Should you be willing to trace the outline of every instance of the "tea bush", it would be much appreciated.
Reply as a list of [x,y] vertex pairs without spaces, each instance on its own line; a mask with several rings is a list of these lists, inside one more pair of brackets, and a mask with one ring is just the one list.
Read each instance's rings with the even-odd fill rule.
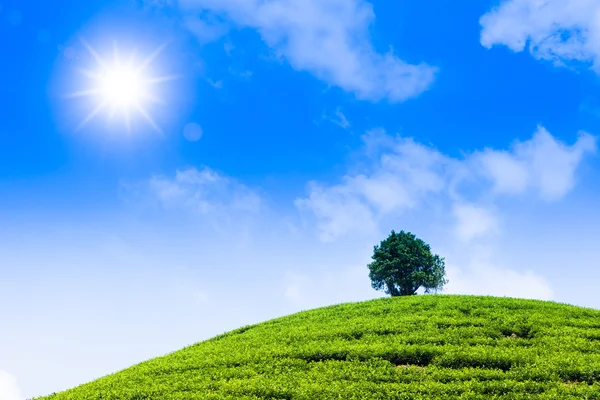
[[600,399],[600,311],[549,302],[503,298],[468,296],[428,295],[390,298],[337,305],[303,312],[235,330],[162,357],[156,358],[67,391],[37,399],[42,400],[122,400],[167,399],[172,400],[221,399],[382,399]]

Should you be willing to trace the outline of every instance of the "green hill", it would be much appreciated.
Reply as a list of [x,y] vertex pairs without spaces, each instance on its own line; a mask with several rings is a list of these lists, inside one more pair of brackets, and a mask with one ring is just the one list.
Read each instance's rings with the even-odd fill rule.
[[235,330],[162,357],[156,358],[73,389],[41,398],[48,400],[234,399],[553,399],[600,399],[600,311],[549,302],[490,297],[430,295],[383,299],[337,305],[303,312]]

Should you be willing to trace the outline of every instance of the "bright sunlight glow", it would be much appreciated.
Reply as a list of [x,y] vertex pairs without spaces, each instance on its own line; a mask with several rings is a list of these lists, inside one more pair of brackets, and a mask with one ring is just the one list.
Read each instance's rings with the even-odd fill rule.
[[81,72],[92,81],[91,87],[72,94],[69,97],[94,97],[97,102],[96,106],[84,119],[77,128],[80,129],[102,112],[107,112],[110,120],[117,113],[122,114],[130,132],[131,113],[134,112],[142,116],[153,129],[160,133],[160,129],[151,116],[147,108],[148,103],[164,103],[149,90],[155,84],[174,79],[174,76],[151,77],[148,73],[148,67],[166,46],[161,46],[141,62],[137,61],[133,55],[129,56],[127,61],[122,60],[115,44],[114,53],[111,61],[101,56],[95,49],[82,39],[83,43],[96,62],[98,68],[94,70],[82,70]]
[[144,97],[146,90],[145,80],[141,74],[133,68],[126,66],[119,66],[117,65],[105,71],[101,76],[99,81],[101,94],[105,101],[114,106],[124,108],[133,106],[140,103]]

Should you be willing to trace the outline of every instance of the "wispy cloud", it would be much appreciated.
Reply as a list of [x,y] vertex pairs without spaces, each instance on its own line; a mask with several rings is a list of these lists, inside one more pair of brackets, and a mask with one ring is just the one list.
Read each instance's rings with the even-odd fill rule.
[[392,138],[380,130],[374,130],[363,136],[366,152],[377,152],[378,156],[371,159],[371,164],[366,172],[344,176],[341,183],[327,186],[314,182],[310,183],[308,197],[296,200],[296,207],[313,213],[317,219],[320,238],[325,241],[332,241],[350,231],[359,229],[365,232],[374,232],[380,221],[387,215],[393,214],[398,215],[407,210],[416,207],[424,198],[442,192],[446,186],[447,174],[451,169],[451,160],[434,150],[421,145],[408,138]]
[[223,46],[224,50],[227,54],[227,55],[231,56],[232,51],[236,48],[235,47],[230,41],[227,41]]
[[[362,0],[277,0],[266,2],[255,0],[182,0],[178,3],[183,12],[192,14],[202,9],[204,19],[218,17],[231,22],[233,26],[250,27],[258,30],[264,42],[280,56],[286,59],[293,68],[311,72],[320,79],[354,94],[361,99],[376,101],[386,99],[392,102],[399,102],[418,95],[429,88],[435,79],[436,68],[425,64],[410,64],[397,57],[392,50],[384,54],[379,53],[374,49],[369,36],[369,28],[375,19],[372,4]],[[205,23],[200,21],[197,25],[190,25],[191,30],[198,32],[202,38],[207,38]],[[211,12],[207,18],[205,11]]]
[[[356,228],[371,231],[384,219],[392,215],[400,215],[407,210],[439,201],[462,202],[470,193],[461,193],[461,184],[467,182],[481,194],[487,194],[491,182],[493,195],[513,195],[524,194],[530,189],[537,190],[539,198],[547,201],[558,200],[568,193],[575,185],[575,172],[585,155],[596,152],[595,138],[586,133],[581,133],[576,143],[570,146],[564,144],[555,139],[543,127],[539,127],[531,140],[514,144],[511,151],[488,149],[468,155],[463,159],[453,158],[442,154],[436,150],[417,143],[412,138],[392,137],[379,130],[373,131],[363,137],[366,152],[376,154],[366,172],[343,176],[341,183],[325,186],[315,182],[310,183],[308,197],[296,200],[296,205],[301,209],[311,211],[317,218],[320,236],[324,241],[332,240]],[[459,231],[463,237],[477,236],[476,231],[490,231],[497,224],[488,212],[473,206],[456,205],[454,211],[462,222]],[[486,222],[486,228],[465,225],[468,214],[476,214]]]
[[456,219],[456,227],[455,231],[458,238],[463,241],[468,242],[478,237],[485,236],[491,233],[499,231],[499,223],[498,218],[493,211],[483,206],[471,204],[464,204],[458,203],[453,206],[453,214]]
[[239,71],[231,67],[229,69],[229,73],[232,75],[245,79],[248,79],[252,77],[253,73],[253,72],[249,70],[245,70]]
[[192,32],[196,37],[200,44],[203,44],[211,42],[221,37],[229,31],[229,25],[216,18],[211,14],[204,14],[204,18],[190,17],[189,16],[185,18],[184,26]]
[[215,81],[210,78],[207,77],[206,80],[213,88],[217,89],[221,89],[223,86],[223,81],[221,80]]
[[531,189],[538,191],[540,198],[549,201],[559,199],[568,193],[575,185],[575,172],[585,155],[596,153],[596,138],[585,132],[580,133],[575,144],[571,146],[566,145],[557,140],[544,128],[539,126],[532,139],[523,143],[516,142],[511,151],[499,151],[487,149],[473,155],[474,168],[493,182],[493,192],[500,194],[519,194]]
[[534,58],[552,61],[557,65],[568,65],[574,62],[588,64],[596,73],[600,73],[600,24],[597,17],[600,13],[600,3],[595,0],[506,0],[481,17],[480,22],[482,27],[480,43],[488,49],[494,45],[503,45],[518,53],[527,49]]
[[261,199],[259,195],[244,185],[231,178],[224,176],[206,167],[201,169],[191,168],[176,172],[175,178],[159,177],[154,177],[147,183],[150,190],[164,207],[184,207],[196,213],[204,214],[221,210],[256,212],[260,209]]
[[351,124],[350,123],[344,113],[338,108],[333,115],[324,114],[323,117],[334,124],[339,126],[344,129],[345,129],[349,128]]
[[176,171],[175,176],[154,176],[146,181],[134,183],[122,183],[122,191],[124,199],[129,203],[143,209],[161,209],[165,211],[178,211],[199,217],[213,225],[218,230],[223,230],[233,224],[239,224],[259,214],[263,207],[263,200],[258,191],[252,189],[233,178],[226,176],[206,167],[198,169],[194,167]]

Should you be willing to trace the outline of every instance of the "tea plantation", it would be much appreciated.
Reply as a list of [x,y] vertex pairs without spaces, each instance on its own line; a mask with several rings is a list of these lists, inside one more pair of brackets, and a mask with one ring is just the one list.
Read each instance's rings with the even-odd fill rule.
[[389,298],[337,305],[303,312],[235,330],[162,357],[156,358],[67,391],[40,398],[44,400],[239,399],[571,399],[600,399],[600,311],[549,302],[488,297],[440,295]]

